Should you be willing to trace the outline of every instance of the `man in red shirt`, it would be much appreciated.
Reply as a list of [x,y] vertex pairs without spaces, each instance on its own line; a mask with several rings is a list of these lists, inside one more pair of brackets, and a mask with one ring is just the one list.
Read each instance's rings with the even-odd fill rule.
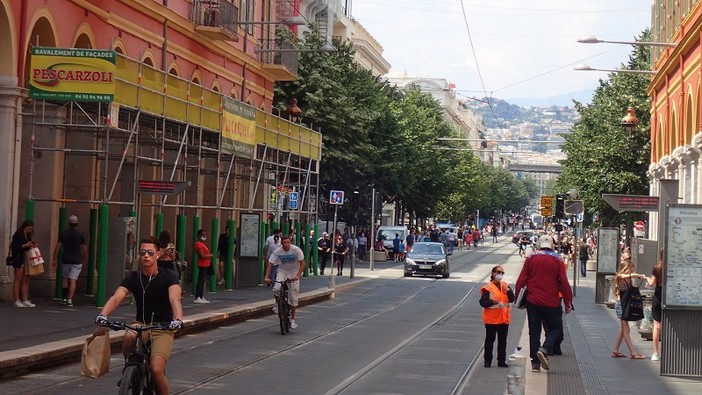
[[[566,314],[572,310],[572,292],[567,279],[563,262],[559,254],[553,251],[553,239],[547,235],[542,235],[538,241],[538,251],[527,258],[515,286],[517,296],[523,287],[527,287],[527,307],[530,344],[530,355],[532,363],[532,371],[539,372],[541,367],[549,371],[548,355],[552,352],[555,343],[562,331],[562,309],[559,292],[563,298]],[[544,343],[540,346],[542,323],[553,329],[548,331]]]

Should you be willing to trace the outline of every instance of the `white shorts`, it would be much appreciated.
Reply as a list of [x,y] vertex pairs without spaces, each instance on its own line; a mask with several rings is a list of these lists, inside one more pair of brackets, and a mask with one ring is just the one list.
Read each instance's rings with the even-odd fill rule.
[[82,268],[82,264],[75,265],[73,264],[61,264],[62,268],[62,274],[63,278],[74,279],[72,280],[77,280],[80,274]]
[[[297,306],[298,304],[300,282],[299,280],[288,284],[289,294],[289,304],[293,306]],[[280,293],[281,284],[278,281],[283,281],[289,278],[284,272],[279,270],[276,276],[276,281],[273,289],[274,295],[278,296]]]

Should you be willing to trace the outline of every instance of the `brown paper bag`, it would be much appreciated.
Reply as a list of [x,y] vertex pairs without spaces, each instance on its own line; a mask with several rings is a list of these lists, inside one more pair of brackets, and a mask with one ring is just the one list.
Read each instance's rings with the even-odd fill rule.
[[86,339],[83,348],[81,358],[81,374],[90,378],[96,378],[109,372],[111,353],[110,337],[107,331],[98,331]]

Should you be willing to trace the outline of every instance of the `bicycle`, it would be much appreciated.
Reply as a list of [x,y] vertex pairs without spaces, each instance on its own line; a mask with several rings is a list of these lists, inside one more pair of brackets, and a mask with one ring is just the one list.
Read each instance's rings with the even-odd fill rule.
[[153,394],[154,390],[152,386],[151,374],[149,367],[151,352],[151,341],[144,342],[142,338],[142,333],[154,330],[170,330],[169,324],[158,324],[139,326],[133,326],[121,321],[109,321],[104,326],[116,331],[128,329],[136,332],[136,340],[134,348],[128,353],[122,373],[122,377],[118,384],[120,395],[135,394]]
[[290,332],[291,324],[291,307],[292,307],[289,303],[289,290],[288,283],[291,283],[295,280],[291,279],[287,279],[283,281],[277,281],[275,282],[281,284],[280,293],[276,299],[278,314],[279,317],[281,334],[284,335]]

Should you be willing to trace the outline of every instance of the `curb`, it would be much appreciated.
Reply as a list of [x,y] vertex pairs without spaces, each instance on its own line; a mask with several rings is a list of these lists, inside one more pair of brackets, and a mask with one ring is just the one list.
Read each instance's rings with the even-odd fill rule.
[[[80,336],[10,351],[0,352],[0,380],[18,376],[66,363],[80,360],[86,336]],[[273,299],[255,302],[192,315],[184,319],[184,327],[176,333],[176,337],[191,333],[195,333],[226,324],[244,321],[252,318],[272,315]],[[333,288],[320,288],[299,294],[299,305],[304,306],[334,298],[337,291],[352,287],[371,279],[369,278],[361,278],[337,285]],[[108,331],[113,352],[120,351],[124,331]]]

